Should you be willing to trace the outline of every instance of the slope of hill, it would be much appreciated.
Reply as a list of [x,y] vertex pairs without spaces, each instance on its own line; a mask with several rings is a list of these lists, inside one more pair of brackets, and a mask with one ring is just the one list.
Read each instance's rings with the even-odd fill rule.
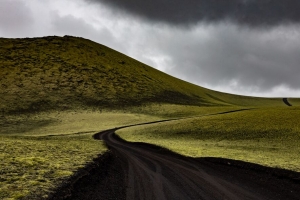
[[109,107],[119,107],[137,105],[148,103],[165,103],[206,106],[217,105],[227,105],[231,104],[238,105],[282,105],[282,101],[278,99],[262,99],[247,97],[230,95],[213,91],[191,84],[168,75],[109,48],[86,39],[68,36],[60,37],[53,36],[41,38],[12,39],[0,38],[0,111],[5,112],[27,112],[54,109],[65,109],[74,108],[80,106],[104,108]]
[[[154,127],[144,134],[144,142],[160,142],[170,149],[174,145],[187,149],[196,148],[203,144],[207,150],[220,150],[219,139],[209,141],[199,140],[192,131],[203,133],[210,131],[216,135],[226,131],[228,138],[231,132],[244,133],[244,125],[255,119],[261,126],[253,124],[247,127],[251,131],[257,127],[263,127],[264,133],[274,131],[273,127],[279,127],[276,133],[285,133],[285,128],[297,119],[297,112],[290,112],[294,107],[287,107],[281,99],[273,99],[249,97],[227,94],[206,89],[175,78],[141,63],[107,47],[82,38],[67,36],[63,37],[54,37],[15,39],[0,38],[0,134],[1,170],[0,199],[21,199],[41,199],[49,194],[52,189],[84,165],[92,161],[97,155],[105,150],[101,143],[92,140],[92,135],[102,130],[114,127],[172,118],[198,116],[207,116],[207,120],[189,119],[183,120],[179,123],[171,124],[167,123],[169,130],[162,128],[161,136],[159,132]],[[263,109],[257,109],[243,121],[239,114],[233,119],[219,116],[214,113],[232,113],[232,109],[243,110],[234,106],[244,106],[248,108],[258,106],[283,106],[282,110],[272,107],[265,113]],[[276,146],[268,147],[275,144],[268,141],[264,143],[258,141],[249,141],[249,148],[245,148],[245,155],[255,147],[265,158]],[[288,161],[283,159],[285,166],[298,161],[292,155],[299,155],[298,147],[292,148],[288,142],[287,151],[290,155]],[[244,144],[239,139],[235,148],[230,140],[231,150],[221,149],[229,157],[238,158],[235,149]],[[135,136],[137,132],[125,133],[121,137],[132,137],[137,141],[143,135]],[[300,99],[288,99],[293,106],[300,103]],[[276,163],[280,159],[272,153],[272,162]],[[264,144],[270,151],[259,151]],[[299,137],[294,137],[293,144],[298,144]],[[286,120],[291,120],[284,126],[280,125]],[[297,130],[297,123],[293,123],[293,130]],[[185,135],[185,141],[181,138],[177,135]],[[169,134],[167,140],[160,139]],[[255,112],[256,110],[262,110],[263,114]],[[262,117],[269,120],[266,124]],[[35,112],[37,111],[52,111],[50,112]],[[209,127],[201,132],[203,127]],[[233,129],[236,125],[239,130]],[[279,120],[273,121],[274,117]],[[256,119],[258,114],[260,118]]]

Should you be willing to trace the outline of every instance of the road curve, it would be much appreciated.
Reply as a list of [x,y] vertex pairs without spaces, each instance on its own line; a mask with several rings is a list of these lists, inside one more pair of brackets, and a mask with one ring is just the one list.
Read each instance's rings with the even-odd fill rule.
[[287,98],[283,98],[283,102],[288,106],[292,106],[289,102]]
[[[221,200],[245,200],[300,200],[300,173],[281,169],[266,167],[255,164],[227,159],[217,158],[196,158],[186,157],[175,153],[161,147],[145,143],[141,143],[127,142],[114,133],[117,130],[129,127],[175,120],[185,119],[179,118],[144,123],[120,127],[100,132],[94,135],[94,139],[104,140],[107,146],[111,150],[96,159],[91,164],[80,170],[72,177],[55,190],[46,200],[96,200],[100,199],[107,200],[111,199],[144,200],[177,200],[201,199],[208,200],[214,199]],[[241,109],[221,113],[209,114],[207,115],[217,115],[248,110],[250,109]]]
[[238,200],[249,199],[257,200],[261,199],[266,200],[287,199],[291,200],[300,198],[300,183],[266,172],[273,169],[261,167],[267,170],[256,170],[256,168],[251,169],[246,166],[247,164],[238,167],[232,166],[235,161],[228,160],[224,163],[212,162],[208,159],[198,159],[185,157],[152,145],[140,143],[133,143],[127,142],[119,138],[114,132],[120,128],[116,128],[95,134],[94,138],[104,140],[111,151],[124,161],[123,165],[126,175],[125,183],[126,189],[126,200],[150,200],[154,199],[161,200],[176,200],[203,199],[207,200],[216,199],[234,199]]

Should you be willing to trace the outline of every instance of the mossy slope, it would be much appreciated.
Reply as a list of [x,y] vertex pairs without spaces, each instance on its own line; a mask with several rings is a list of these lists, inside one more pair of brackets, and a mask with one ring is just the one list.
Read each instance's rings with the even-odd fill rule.
[[0,110],[6,112],[23,111],[23,112],[53,109],[68,109],[80,106],[103,108],[130,106],[148,103],[166,103],[186,105],[201,105],[205,106],[216,105],[226,105],[230,104],[239,105],[260,105],[273,104],[283,105],[279,99],[262,99],[238,96],[221,93],[213,91],[191,84],[168,75],[109,48],[86,39],[68,36],[60,37],[50,36],[52,37],[36,38],[12,39],[0,38]]

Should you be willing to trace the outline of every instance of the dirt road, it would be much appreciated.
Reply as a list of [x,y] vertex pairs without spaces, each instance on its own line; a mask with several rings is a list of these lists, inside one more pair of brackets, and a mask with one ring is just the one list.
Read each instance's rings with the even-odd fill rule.
[[226,200],[234,199],[239,200],[249,199],[258,200],[300,200],[300,173],[279,169],[265,167],[254,164],[226,159],[214,158],[193,158],[185,157],[169,151],[163,148],[144,143],[132,143],[125,141],[118,137],[114,132],[120,128],[115,129],[107,130],[94,135],[94,139],[100,139],[105,141],[110,150],[106,157],[96,163],[92,170],[86,170],[85,176],[76,180],[70,187],[68,184],[66,191],[57,193],[52,199],[66,199],[70,200],[97,199],[155,200],[198,200],[202,199],[209,200],[215,199]]
[[287,98],[283,98],[283,102],[288,106],[292,106],[289,102]]
[[124,141],[114,134],[117,129],[112,129],[95,135],[95,138],[101,139],[105,141],[110,149],[121,158],[123,159],[126,173],[126,178],[125,182],[126,188],[126,199],[130,200],[153,199],[163,200],[168,199],[188,200],[189,199],[235,199],[239,200],[246,199],[268,199],[272,200],[279,199],[300,199],[300,185],[294,181],[273,175],[267,172],[275,169],[262,167],[259,171],[260,166],[245,166],[250,164],[241,162],[239,167],[234,167],[239,165],[233,161],[228,160],[224,162],[211,162],[215,159],[196,159],[184,157],[152,145],[144,144],[131,143]]

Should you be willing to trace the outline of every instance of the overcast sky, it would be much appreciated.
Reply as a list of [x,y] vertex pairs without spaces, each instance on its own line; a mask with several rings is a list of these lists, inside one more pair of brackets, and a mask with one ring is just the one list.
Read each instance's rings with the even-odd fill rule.
[[0,0],[0,37],[37,37],[53,35],[61,36],[66,35],[80,36],[98,42],[130,56],[153,67],[179,78],[212,89],[232,93],[255,96],[300,97],[300,0],[294,0],[139,0]]

